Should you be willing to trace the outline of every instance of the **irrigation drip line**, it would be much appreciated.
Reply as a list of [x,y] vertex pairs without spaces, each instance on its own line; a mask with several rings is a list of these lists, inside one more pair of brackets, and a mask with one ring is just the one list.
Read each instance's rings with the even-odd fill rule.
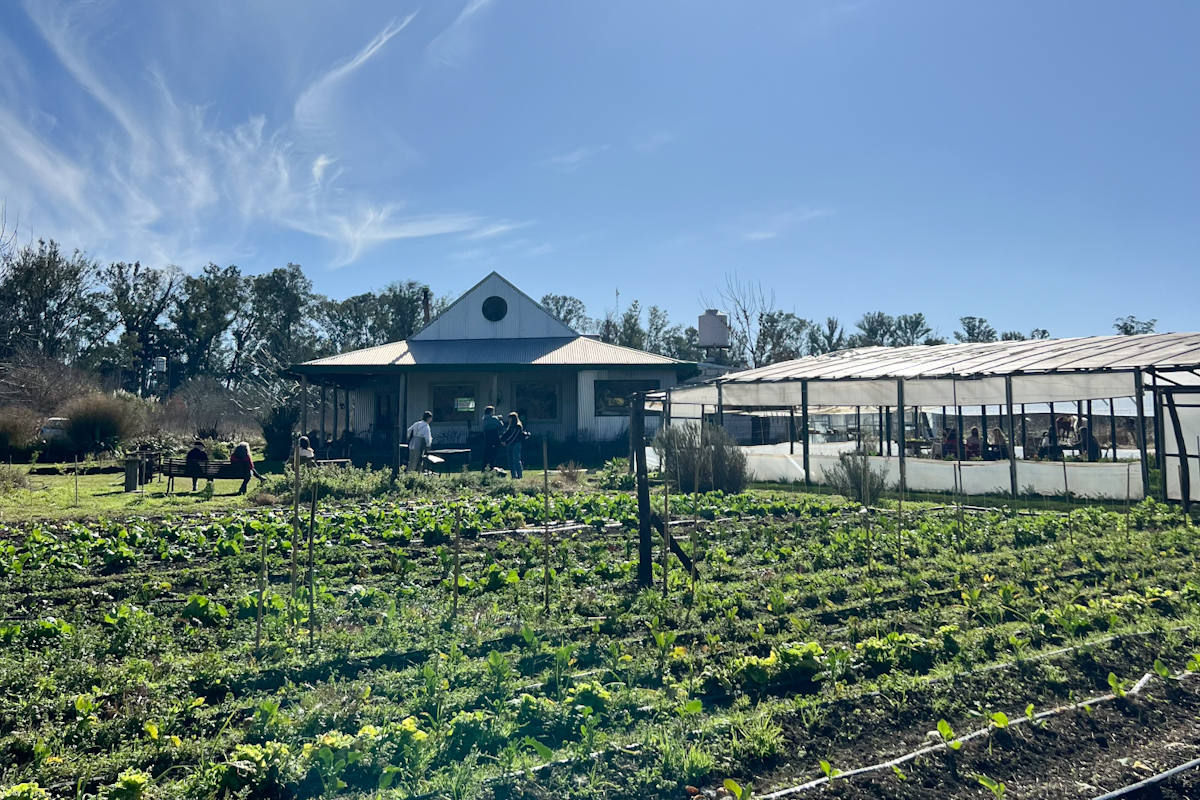
[[[967,742],[989,734],[994,729],[990,725],[953,738],[928,746],[887,761],[842,772],[835,776],[836,779],[847,779],[858,775],[899,766],[922,756],[949,749],[949,744]],[[1087,699],[1077,703],[1061,706],[1026,717],[1016,712],[1010,718],[1009,727],[1036,722],[1059,714],[1104,702],[1109,702],[1118,698],[1117,694],[1111,693]],[[762,795],[761,800],[779,800],[786,797],[790,797],[831,782],[831,777],[823,776],[802,784]],[[1123,693],[1125,697],[1138,695],[1156,674],[1149,671],[1131,688]],[[1178,681],[1196,674],[1186,670],[1173,677]]]
[[1114,800],[1159,783],[1176,775],[1194,768],[1200,767],[1200,757],[1133,784],[1128,785],[1102,795],[1096,796],[1091,800]]

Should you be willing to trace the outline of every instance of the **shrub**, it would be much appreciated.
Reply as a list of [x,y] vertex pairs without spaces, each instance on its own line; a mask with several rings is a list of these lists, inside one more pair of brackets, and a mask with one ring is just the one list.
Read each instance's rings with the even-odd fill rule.
[[831,469],[823,471],[825,482],[839,494],[863,506],[873,505],[878,499],[886,488],[887,466],[882,466],[877,471],[871,468],[868,456],[864,453],[842,452],[839,456],[838,464]]
[[559,465],[558,470],[559,475],[570,484],[574,484],[578,483],[582,470],[579,464],[574,461],[569,461]]
[[266,460],[282,461],[287,459],[291,453],[293,431],[299,419],[299,406],[295,401],[289,400],[268,410],[261,415],[259,421],[261,425],[265,442],[265,454]]
[[5,464],[0,464],[0,495],[9,493],[18,489],[24,489],[29,487],[27,469]]
[[66,433],[72,448],[78,453],[92,453],[115,450],[125,441],[137,434],[142,426],[142,421],[139,408],[125,397],[101,394],[93,394],[71,400],[63,407],[61,415],[67,418]]
[[27,453],[36,444],[39,427],[39,421],[35,413],[29,408],[11,405],[0,408],[0,458],[9,458]]
[[737,445],[735,440],[722,428],[707,423],[702,427],[692,424],[680,424],[660,429],[653,442],[655,453],[664,461],[668,480],[679,490],[689,492],[696,490],[696,467],[699,463],[699,491],[719,490],[728,493],[738,493],[744,490],[748,479],[746,456]]

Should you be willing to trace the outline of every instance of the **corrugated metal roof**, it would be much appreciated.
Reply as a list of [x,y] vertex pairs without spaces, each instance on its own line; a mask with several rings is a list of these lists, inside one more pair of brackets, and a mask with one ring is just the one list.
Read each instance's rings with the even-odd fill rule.
[[808,380],[963,377],[1147,369],[1188,369],[1200,367],[1200,333],[1168,333],[1127,336],[1104,336],[1080,338],[902,347],[875,347],[846,350],[819,356],[812,356],[728,375],[720,379],[723,384]]
[[580,336],[580,337],[429,341],[407,340],[345,353],[304,363],[292,369],[297,372],[314,372],[323,369],[358,371],[370,371],[375,368],[431,367],[488,365],[581,367],[586,366],[631,367],[672,367],[686,363],[674,359]]

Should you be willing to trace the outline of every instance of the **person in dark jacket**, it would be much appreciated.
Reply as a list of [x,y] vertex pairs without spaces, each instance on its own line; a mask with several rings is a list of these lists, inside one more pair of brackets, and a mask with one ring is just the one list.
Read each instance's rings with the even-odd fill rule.
[[506,447],[510,474],[511,478],[520,479],[523,475],[523,467],[521,459],[522,453],[522,447],[526,435],[517,412],[509,412],[509,422],[501,437],[501,441]]
[[501,435],[504,429],[504,423],[499,417],[495,416],[495,407],[488,405],[484,410],[484,415],[481,428],[484,436],[483,460],[482,469],[486,472],[494,467],[497,459],[501,442]]
[[231,455],[230,460],[232,464],[244,464],[248,465],[249,471],[240,488],[237,494],[245,494],[251,477],[257,477],[260,481],[264,480],[261,475],[257,473],[251,456],[249,444],[246,442],[241,442],[236,446]]
[[187,470],[191,475],[193,492],[197,491],[197,482],[202,470],[201,464],[207,464],[209,457],[206,451],[202,440],[197,439],[186,455]]
[[1100,447],[1098,442],[1095,437],[1091,434],[1087,426],[1082,426],[1079,429],[1076,447],[1081,456],[1084,456],[1088,462],[1097,462],[1100,457]]

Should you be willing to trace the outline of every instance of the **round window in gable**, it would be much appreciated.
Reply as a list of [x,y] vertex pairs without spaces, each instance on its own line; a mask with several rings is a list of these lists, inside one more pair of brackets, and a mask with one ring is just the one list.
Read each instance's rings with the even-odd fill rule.
[[488,320],[494,322],[499,322],[507,315],[507,303],[505,299],[499,296],[492,296],[485,299],[482,305],[482,312],[484,317]]

